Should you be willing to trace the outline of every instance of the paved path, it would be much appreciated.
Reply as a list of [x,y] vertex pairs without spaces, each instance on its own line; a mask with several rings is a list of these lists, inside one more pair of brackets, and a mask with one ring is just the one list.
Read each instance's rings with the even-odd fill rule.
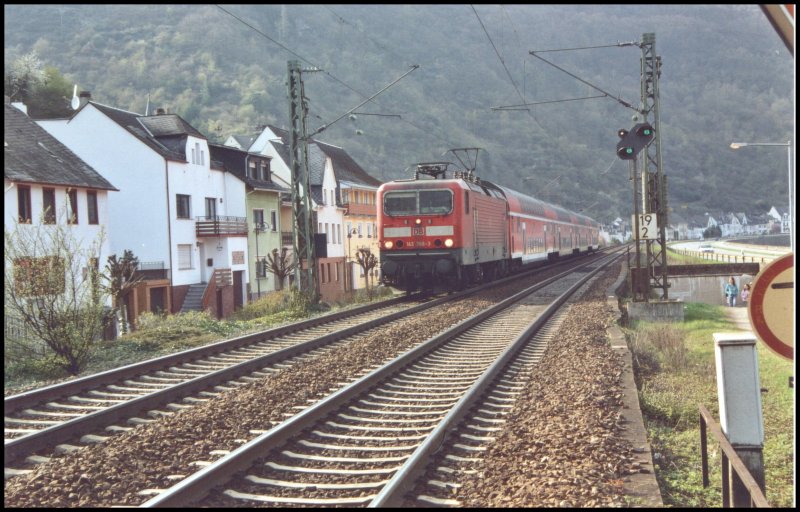
[[753,333],[748,314],[748,308],[739,306],[734,307],[725,307],[724,311],[726,315],[734,324],[736,328],[745,331]]

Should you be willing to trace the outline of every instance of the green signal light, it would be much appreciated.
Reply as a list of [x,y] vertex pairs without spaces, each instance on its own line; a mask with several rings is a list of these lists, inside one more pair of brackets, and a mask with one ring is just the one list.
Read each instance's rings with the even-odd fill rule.
[[643,132],[643,134],[647,136],[651,135],[651,130],[647,129],[646,128]]
[[628,154],[628,155],[633,154],[633,148],[629,147],[626,147],[625,149],[625,153]]

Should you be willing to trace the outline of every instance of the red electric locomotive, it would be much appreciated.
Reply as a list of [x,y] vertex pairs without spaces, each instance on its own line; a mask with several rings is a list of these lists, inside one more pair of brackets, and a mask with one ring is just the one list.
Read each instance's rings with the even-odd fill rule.
[[474,177],[471,172],[455,172],[450,179],[446,177],[448,161],[418,165],[415,179],[387,182],[378,189],[378,227],[382,278],[384,283],[404,290],[429,289],[439,286],[451,289],[477,282],[494,279],[526,264],[553,259],[566,254],[596,250],[599,245],[599,224],[588,218]]

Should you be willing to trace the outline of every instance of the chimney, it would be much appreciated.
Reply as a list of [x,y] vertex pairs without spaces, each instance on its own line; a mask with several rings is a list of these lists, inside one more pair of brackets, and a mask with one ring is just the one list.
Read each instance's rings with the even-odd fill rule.
[[166,114],[166,110],[163,108],[157,108],[156,111],[156,115],[164,115]]
[[89,91],[81,91],[79,94],[79,108],[82,107],[88,103],[91,99],[91,92]]

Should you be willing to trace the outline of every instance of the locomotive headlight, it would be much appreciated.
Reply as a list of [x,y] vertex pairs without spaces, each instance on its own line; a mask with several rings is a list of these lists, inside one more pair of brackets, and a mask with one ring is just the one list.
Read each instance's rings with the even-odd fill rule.
[[415,222],[418,225],[420,225],[422,221],[420,220],[422,219],[417,218]]
[[448,238],[449,239],[446,239],[444,243],[447,248],[451,248],[454,244],[454,242],[452,239]]
[[392,249],[394,244],[392,242],[387,240],[386,242],[385,240],[384,247],[387,249]]

